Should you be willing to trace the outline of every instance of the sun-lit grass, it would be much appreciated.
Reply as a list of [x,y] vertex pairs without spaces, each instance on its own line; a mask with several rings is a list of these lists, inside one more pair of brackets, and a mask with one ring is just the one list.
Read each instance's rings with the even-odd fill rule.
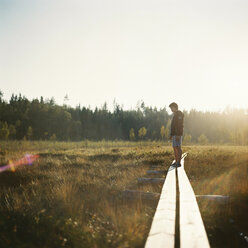
[[248,146],[191,146],[187,148],[189,154],[185,161],[185,169],[193,187],[195,194],[202,195],[224,195],[229,196],[229,200],[226,202],[220,202],[212,200],[197,198],[199,205],[208,234],[210,240],[210,244],[214,247],[246,247],[247,245],[243,237],[239,234],[244,232],[244,236],[248,234],[248,227],[247,223],[248,215],[248,182],[247,178],[248,172]]
[[[151,165],[161,165],[161,169],[167,169],[173,159],[173,149],[162,142],[135,142],[109,141],[93,142],[89,141],[77,142],[50,142],[8,141],[0,144],[0,163],[5,165],[10,159],[14,160],[20,158],[26,153],[39,154],[39,159],[31,166],[25,166],[18,168],[15,172],[7,171],[0,174],[0,247],[134,247],[144,247],[157,204],[157,201],[130,200],[122,197],[121,192],[126,189],[134,189],[152,192],[161,192],[162,185],[141,185],[137,184],[137,178],[146,176],[146,170],[151,169]],[[248,148],[243,146],[238,147],[230,146],[184,146],[183,150],[189,152],[185,162],[185,169],[194,190],[195,194],[221,194],[230,196],[230,201],[225,205],[198,199],[199,205],[210,240],[214,244],[218,243],[217,233],[221,225],[223,237],[228,231],[230,218],[235,220],[235,228],[241,231],[247,230],[247,223],[243,220],[247,217],[248,203],[247,205],[248,193],[247,175],[248,169]]]

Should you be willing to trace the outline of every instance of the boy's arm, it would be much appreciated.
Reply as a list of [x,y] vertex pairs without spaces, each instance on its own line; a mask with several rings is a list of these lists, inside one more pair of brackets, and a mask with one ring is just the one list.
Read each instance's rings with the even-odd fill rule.
[[176,135],[174,134],[175,132],[175,118],[174,120],[175,116],[174,115],[171,122],[170,135],[170,140],[171,140],[173,135]]

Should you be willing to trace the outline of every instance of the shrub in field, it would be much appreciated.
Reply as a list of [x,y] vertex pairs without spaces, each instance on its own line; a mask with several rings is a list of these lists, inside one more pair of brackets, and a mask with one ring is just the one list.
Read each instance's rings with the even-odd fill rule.
[[198,138],[198,142],[201,144],[207,144],[208,143],[208,139],[205,134],[201,134]]

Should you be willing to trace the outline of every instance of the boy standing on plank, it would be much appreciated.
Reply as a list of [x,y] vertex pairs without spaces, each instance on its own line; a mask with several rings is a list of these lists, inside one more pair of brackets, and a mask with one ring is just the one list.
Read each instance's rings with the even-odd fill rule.
[[172,112],[173,112],[173,118],[171,124],[171,128],[170,139],[172,139],[172,145],[174,150],[175,158],[176,161],[171,165],[174,167],[179,167],[182,165],[180,164],[182,153],[182,149],[181,149],[183,130],[183,124],[184,114],[179,110],[178,109],[178,105],[174,102],[173,102],[168,106],[170,107]]

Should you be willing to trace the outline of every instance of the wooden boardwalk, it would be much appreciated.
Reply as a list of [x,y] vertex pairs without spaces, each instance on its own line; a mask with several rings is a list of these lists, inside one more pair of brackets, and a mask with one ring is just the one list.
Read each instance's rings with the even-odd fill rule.
[[162,189],[159,201],[156,210],[151,227],[148,237],[146,241],[145,248],[159,248],[161,247],[174,248],[175,242],[175,232],[176,210],[176,170],[170,167],[167,173]]
[[[204,248],[210,247],[205,229],[197,203],[196,198],[185,171],[184,168],[184,159],[187,154],[183,153],[181,162],[182,166],[176,169],[174,167],[170,166],[165,179],[160,197],[152,223],[148,237],[145,244],[145,248],[160,248],[164,247],[169,248],[175,248],[176,227],[175,229],[176,218],[179,218],[179,229],[180,247],[196,247]],[[179,192],[179,205],[176,204],[176,171],[177,169]],[[179,216],[176,216],[176,208],[179,208]]]
[[179,206],[180,214],[179,212],[180,240],[180,247],[198,247],[205,248],[210,247],[209,243],[203,222],[201,216],[194,192],[188,178],[184,169],[184,158],[181,163],[183,165],[177,169],[178,174],[179,194]]

